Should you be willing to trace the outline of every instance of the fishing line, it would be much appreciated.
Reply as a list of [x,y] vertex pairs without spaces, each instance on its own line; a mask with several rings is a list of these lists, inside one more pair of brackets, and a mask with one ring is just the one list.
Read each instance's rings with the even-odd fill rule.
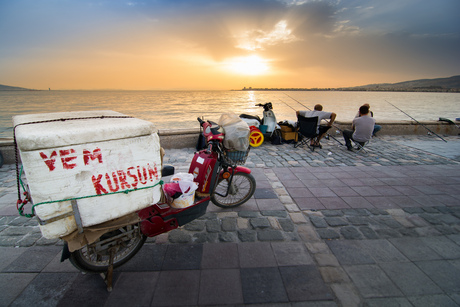
[[309,107],[304,105],[305,104],[300,103],[300,102],[289,95],[283,92],[283,94],[284,94],[298,103],[309,110],[310,111],[312,111]]
[[423,127],[433,134],[435,135],[445,142],[447,142],[446,140],[434,132],[424,125],[422,124],[413,117],[408,114],[399,108],[397,107],[393,104],[386,100],[385,101],[398,110],[410,118]]
[[278,99],[293,110],[297,112],[298,111],[291,106],[282,100],[280,99]]

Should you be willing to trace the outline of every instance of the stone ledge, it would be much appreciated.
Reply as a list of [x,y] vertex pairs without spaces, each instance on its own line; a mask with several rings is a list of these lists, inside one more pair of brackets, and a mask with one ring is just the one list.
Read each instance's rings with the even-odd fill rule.
[[[418,123],[414,121],[379,121],[378,124],[382,126],[382,130],[377,135],[425,135],[429,132],[423,125],[435,133],[441,135],[459,135],[459,130],[455,125],[439,121],[426,121]],[[162,147],[166,149],[195,148],[197,143],[200,130],[198,127],[194,129],[170,129],[159,130],[158,133]],[[4,158],[4,164],[10,164],[15,163],[14,144],[12,138],[0,138],[0,150]],[[339,130],[350,129],[351,125],[351,122],[344,122],[336,121],[334,124],[337,134],[341,134]]]

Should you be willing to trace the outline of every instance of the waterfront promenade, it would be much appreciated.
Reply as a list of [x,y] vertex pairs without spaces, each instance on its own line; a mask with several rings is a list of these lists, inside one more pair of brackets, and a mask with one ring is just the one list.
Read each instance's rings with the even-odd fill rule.
[[[17,196],[14,165],[5,165],[0,170],[0,306],[284,306],[460,306],[460,136],[446,136],[447,143],[434,136],[420,136],[383,136],[374,138],[363,153],[350,152],[333,139],[323,141],[323,148],[312,153],[306,148],[293,148],[292,144],[275,145],[265,144],[251,150],[246,165],[251,168],[257,181],[256,194],[246,204],[231,210],[224,210],[210,204],[206,215],[180,228],[154,238],[150,238],[135,258],[115,271],[113,292],[108,293],[100,276],[80,273],[68,262],[60,263],[61,242],[42,238],[35,220],[18,216],[15,206]],[[165,162],[174,165],[177,172],[187,172],[194,148],[166,149]]]

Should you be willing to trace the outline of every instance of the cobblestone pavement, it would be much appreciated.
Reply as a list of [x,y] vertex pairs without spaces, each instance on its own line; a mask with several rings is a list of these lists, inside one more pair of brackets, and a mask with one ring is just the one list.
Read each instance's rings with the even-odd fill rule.
[[[32,302],[48,306],[67,305],[150,305],[155,306],[272,304],[278,306],[459,306],[460,300],[460,137],[445,137],[447,144],[433,136],[376,137],[361,153],[351,152],[332,138],[322,141],[323,148],[311,152],[306,148],[294,148],[292,144],[275,145],[265,144],[251,150],[245,166],[251,168],[258,185],[254,197],[241,207],[225,210],[209,204],[206,215],[178,229],[149,239],[138,255],[118,271],[114,291],[108,295],[102,281],[91,275],[78,275],[68,262],[59,263],[61,241],[42,238],[36,220],[18,216],[15,205],[17,197],[14,165],[6,165],[0,169],[0,240],[1,260],[0,286],[5,290],[0,296],[3,305],[25,306]],[[166,150],[165,163],[174,165],[177,172],[187,172],[194,152],[193,148]],[[81,299],[89,292],[91,301]],[[170,292],[183,294],[173,298]]]

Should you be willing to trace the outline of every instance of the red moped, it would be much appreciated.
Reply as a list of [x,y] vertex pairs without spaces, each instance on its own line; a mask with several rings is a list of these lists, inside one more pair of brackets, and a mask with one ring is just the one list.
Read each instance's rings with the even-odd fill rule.
[[[222,208],[230,208],[242,205],[252,197],[256,188],[256,182],[249,169],[240,165],[245,163],[249,150],[241,152],[229,152],[224,148],[223,143],[225,135],[219,125],[210,121],[204,121],[198,118],[206,140],[207,147],[195,153],[188,171],[194,175],[194,181],[198,184],[193,205],[185,208],[176,209],[163,202],[154,204],[137,212],[136,222],[118,227],[117,226],[102,234],[95,242],[88,244],[77,250],[70,252],[67,243],[64,247],[62,261],[69,258],[72,264],[81,271],[93,273],[106,273],[106,280],[109,290],[111,290],[111,278],[113,269],[125,263],[139,251],[147,237],[153,237],[179,227],[205,214],[209,201]],[[162,176],[174,175],[174,167],[163,167]]]

